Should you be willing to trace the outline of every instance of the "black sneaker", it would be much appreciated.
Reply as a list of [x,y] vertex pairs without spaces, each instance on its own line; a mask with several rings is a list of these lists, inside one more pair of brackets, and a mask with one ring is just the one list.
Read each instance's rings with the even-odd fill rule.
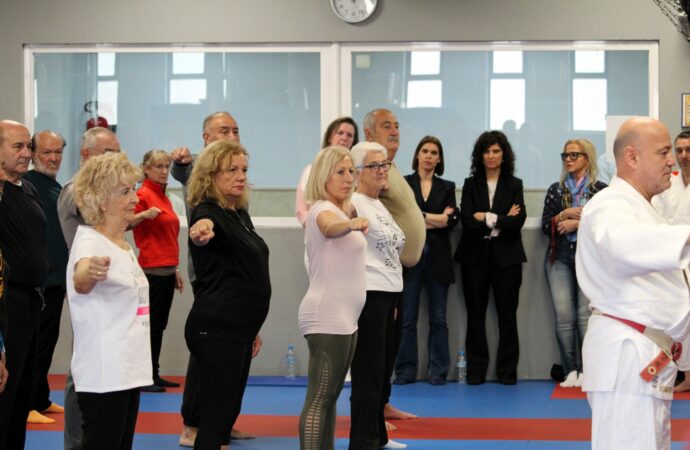
[[154,385],[159,387],[166,388],[173,388],[180,387],[180,384],[178,383],[167,380],[161,377],[157,377],[155,378],[154,379]]
[[144,386],[139,388],[140,392],[158,393],[162,393],[166,391],[166,389],[162,387],[151,384],[153,385]]

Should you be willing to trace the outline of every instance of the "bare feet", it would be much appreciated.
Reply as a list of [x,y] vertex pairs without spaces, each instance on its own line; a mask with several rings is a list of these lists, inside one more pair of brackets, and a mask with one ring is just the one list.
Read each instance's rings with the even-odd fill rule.
[[27,423],[34,424],[53,424],[57,421],[44,415],[35,410],[31,410],[28,415],[27,419]]
[[385,421],[385,426],[387,431],[393,431],[397,430],[397,427],[390,422],[389,421]]
[[44,410],[40,412],[43,414],[64,414],[64,407],[61,406],[51,401],[51,405],[47,408]]
[[417,415],[410,413],[402,411],[396,408],[389,403],[384,406],[384,419],[389,420],[401,420],[414,419],[418,417]]
[[243,432],[235,428],[234,427],[231,431],[231,439],[238,440],[256,439],[256,436],[252,434],[247,432]]
[[181,434],[178,442],[180,446],[185,447],[190,447],[190,448],[194,446],[194,442],[199,428],[193,427],[184,426],[183,431]]
[[679,392],[690,391],[690,376],[686,376],[685,380],[676,386],[674,388],[674,392]]

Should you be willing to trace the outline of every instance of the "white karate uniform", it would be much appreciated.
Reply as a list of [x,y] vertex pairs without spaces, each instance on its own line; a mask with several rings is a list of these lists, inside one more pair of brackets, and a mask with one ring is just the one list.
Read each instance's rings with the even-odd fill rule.
[[678,173],[674,173],[671,178],[671,187],[662,193],[652,198],[652,204],[661,215],[671,224],[690,224],[690,187],[684,186],[682,175]]
[[[628,182],[614,176],[609,187],[592,198],[585,207],[579,227],[576,266],[578,282],[593,307],[604,313],[630,320],[663,331],[675,341],[683,341],[690,333],[690,291],[683,270],[690,261],[690,252],[686,244],[690,231],[690,225],[668,225],[662,216]],[[650,382],[645,382],[638,374],[662,351],[657,345],[634,329],[615,320],[601,315],[591,315],[584,341],[583,350],[584,381],[583,390],[587,392],[592,412],[592,449],[670,449],[670,403],[677,366],[671,363]]]

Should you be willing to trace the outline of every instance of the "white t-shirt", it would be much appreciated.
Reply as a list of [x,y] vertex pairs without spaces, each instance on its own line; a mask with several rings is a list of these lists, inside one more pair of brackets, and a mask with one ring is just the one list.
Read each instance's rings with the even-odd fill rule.
[[317,201],[310,207],[305,225],[306,247],[309,263],[308,270],[310,283],[308,290],[299,306],[298,319],[301,334],[305,335],[317,333],[324,334],[349,335],[354,333],[358,327],[357,322],[366,299],[365,272],[365,255],[367,243],[362,233],[358,231],[352,232],[338,238],[328,238],[323,235],[316,222],[318,215],[325,211],[332,211],[345,221],[349,218],[332,203],[327,201]]
[[366,259],[366,284],[367,290],[375,291],[398,292],[403,290],[402,266],[399,258],[405,243],[405,235],[381,201],[355,192],[352,196],[352,203],[355,207],[359,217],[367,218],[369,222],[369,230],[366,237],[368,245]]
[[[76,391],[99,393],[126,390],[152,384],[152,364],[151,360],[148,282],[137,261],[132,249],[124,250],[91,227],[79,225],[71,250],[67,270],[67,295],[74,336],[74,345],[71,368]],[[106,280],[98,281],[90,293],[81,295],[75,291],[73,278],[75,265],[79,260],[93,256],[110,256],[110,264]]]

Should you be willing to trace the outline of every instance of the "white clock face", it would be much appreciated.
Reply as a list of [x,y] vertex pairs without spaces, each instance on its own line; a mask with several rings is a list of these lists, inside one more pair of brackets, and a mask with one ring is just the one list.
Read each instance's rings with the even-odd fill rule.
[[350,23],[356,23],[364,21],[374,13],[377,5],[377,0],[330,0],[333,11],[340,19]]

